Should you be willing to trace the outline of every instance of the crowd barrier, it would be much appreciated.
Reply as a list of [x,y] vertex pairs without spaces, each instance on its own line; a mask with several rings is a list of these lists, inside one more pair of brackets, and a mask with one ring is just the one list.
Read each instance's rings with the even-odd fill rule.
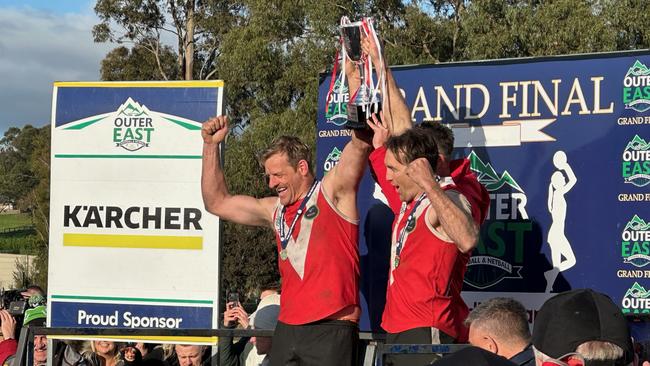
[[[22,329],[14,366],[31,365],[32,361],[31,351],[33,347],[33,336],[38,335],[45,335],[52,338],[62,337],[71,338],[77,336],[81,338],[87,338],[95,336],[99,338],[106,337],[153,336],[168,337],[250,337],[255,336],[266,337],[274,335],[272,330],[239,329],[187,329],[183,330],[171,329],[124,329],[94,328],[32,327]],[[424,353],[437,354],[446,354],[455,352],[467,346],[460,344],[425,345],[403,344],[384,344],[385,334],[365,332],[360,332],[360,341],[363,347],[360,362],[362,366],[383,366],[386,354],[420,354]],[[219,366],[218,357],[213,357],[212,366]],[[52,360],[50,348],[50,352],[48,360]]]

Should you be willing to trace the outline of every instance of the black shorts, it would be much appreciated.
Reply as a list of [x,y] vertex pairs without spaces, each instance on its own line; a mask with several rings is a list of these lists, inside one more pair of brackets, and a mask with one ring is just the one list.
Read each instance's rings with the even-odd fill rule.
[[338,320],[324,320],[318,322],[301,325],[289,325],[278,321],[273,338],[270,359],[270,366],[283,366],[287,365],[296,366],[354,366],[358,364],[357,356],[359,337],[358,325],[354,322]]
[[[429,327],[420,327],[411,329],[398,333],[388,333],[386,337],[386,344],[449,344],[454,343],[454,339],[438,329]],[[407,355],[393,354],[386,354],[384,365],[391,366],[418,366],[429,365],[441,357],[436,354],[411,354]]]

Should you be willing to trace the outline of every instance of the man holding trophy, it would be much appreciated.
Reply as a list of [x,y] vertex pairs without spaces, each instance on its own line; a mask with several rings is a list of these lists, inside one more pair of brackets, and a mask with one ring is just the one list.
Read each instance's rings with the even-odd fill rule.
[[[366,165],[371,145],[361,137],[368,136],[369,130],[353,130],[351,141],[344,148],[338,164],[320,181],[314,178],[310,149],[296,137],[284,136],[276,139],[261,156],[260,161],[264,168],[269,187],[277,193],[277,197],[257,198],[232,194],[228,191],[221,163],[220,146],[228,134],[228,117],[218,116],[204,122],[202,127],[203,147],[202,192],[206,209],[220,218],[244,225],[267,226],[275,230],[279,260],[279,268],[282,279],[282,298],[278,323],[275,330],[270,358],[270,365],[357,365],[359,305],[359,275],[357,190]],[[343,58],[343,68],[347,70],[351,91],[359,85],[360,81],[353,65]]]
[[[469,309],[460,296],[463,280],[470,254],[478,241],[478,230],[487,215],[490,200],[487,192],[472,173],[468,159],[451,160],[453,145],[453,132],[438,123],[413,127],[410,112],[388,68],[378,69],[376,73],[386,75],[382,120],[374,119],[369,123],[374,132],[373,143],[374,150],[370,157],[371,168],[396,217],[393,224],[390,269],[386,303],[382,319],[382,326],[387,332],[387,343],[400,344],[426,344],[467,342],[467,331],[464,323]],[[386,365],[429,365],[437,355],[415,354],[411,355],[389,355],[386,360]],[[384,61],[376,39],[365,38],[361,46],[371,59]]]

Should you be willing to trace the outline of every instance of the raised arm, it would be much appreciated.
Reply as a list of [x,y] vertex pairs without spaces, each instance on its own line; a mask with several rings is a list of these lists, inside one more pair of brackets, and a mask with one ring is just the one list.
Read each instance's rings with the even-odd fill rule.
[[398,135],[402,133],[413,126],[410,112],[405,100],[394,78],[384,55],[383,59],[384,61],[383,66],[380,62],[380,55],[379,50],[372,37],[366,37],[362,39],[362,48],[367,55],[371,58],[375,68],[378,80],[383,71],[386,81],[386,90],[382,90],[383,98],[383,102],[382,106],[387,124],[392,135]]
[[221,164],[219,144],[223,142],[228,132],[228,118],[224,116],[217,116],[203,123],[201,133],[203,140],[203,153],[201,186],[203,199],[206,210],[226,220],[245,225],[260,226],[271,226],[273,208],[277,199],[271,198],[258,199],[253,197],[241,195],[231,195],[228,191],[225,178]]
[[380,187],[388,202],[390,208],[395,214],[399,213],[401,206],[401,201],[398,193],[396,189],[386,178],[387,169],[385,163],[386,149],[384,145],[389,137],[389,132],[386,126],[386,122],[383,116],[383,112],[379,112],[381,118],[377,118],[373,113],[368,123],[373,132],[372,144],[374,149],[370,154],[369,158],[370,170],[375,181]]
[[577,182],[577,178],[575,174],[570,166],[567,161],[567,163],[565,163],[563,167],[567,175],[567,183],[564,187],[563,192],[567,192],[573,188],[573,187]]
[[369,140],[369,135],[367,131],[353,130],[351,141],[347,143],[341,154],[339,162],[323,179],[323,188],[338,210],[346,216],[352,219],[357,219],[358,215],[356,201],[356,195],[360,181],[364,173],[371,147]]
[[435,176],[429,162],[423,158],[419,158],[410,163],[407,168],[406,172],[424,191],[431,204],[431,208],[428,212],[427,219],[431,225],[435,228],[441,227],[442,231],[455,243],[460,251],[464,253],[468,253],[476,246],[478,239],[478,228],[471,216],[471,208],[465,199],[466,205],[463,205],[462,196],[458,196],[459,200],[452,200],[451,196],[439,186],[435,179]]

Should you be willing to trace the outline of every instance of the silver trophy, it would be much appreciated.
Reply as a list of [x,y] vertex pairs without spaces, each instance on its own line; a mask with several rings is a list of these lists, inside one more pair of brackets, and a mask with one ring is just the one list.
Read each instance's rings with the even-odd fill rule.
[[360,76],[360,86],[349,103],[347,110],[347,118],[346,127],[352,129],[363,129],[368,128],[367,123],[371,113],[378,113],[381,109],[381,104],[378,99],[375,92],[368,85],[368,81],[366,71],[368,61],[361,48],[361,35],[364,31],[362,22],[342,24],[340,28],[343,46],[347,57],[358,67]]

